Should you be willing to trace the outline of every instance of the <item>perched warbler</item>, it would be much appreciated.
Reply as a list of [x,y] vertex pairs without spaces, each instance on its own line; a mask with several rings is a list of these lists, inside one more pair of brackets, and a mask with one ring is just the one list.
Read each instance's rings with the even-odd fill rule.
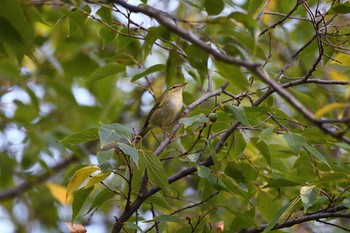
[[151,130],[154,128],[159,127],[163,129],[170,126],[176,118],[182,108],[183,102],[182,94],[185,86],[186,86],[187,82],[181,84],[177,84],[169,87],[158,99],[157,97],[155,104],[149,113],[147,117],[144,125],[141,131],[138,136],[142,138]]

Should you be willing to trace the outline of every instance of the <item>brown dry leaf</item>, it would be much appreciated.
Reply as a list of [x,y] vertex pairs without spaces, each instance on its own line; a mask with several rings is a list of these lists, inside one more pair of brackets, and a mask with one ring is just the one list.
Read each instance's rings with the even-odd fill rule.
[[65,224],[68,228],[70,233],[86,233],[87,231],[85,227],[83,225],[79,224],[73,224],[69,222],[64,222]]
[[224,221],[220,221],[217,223],[216,230],[218,232],[223,232],[224,230]]
[[224,221],[218,221],[220,222],[211,223],[210,226],[213,232],[215,232],[220,233],[224,231]]

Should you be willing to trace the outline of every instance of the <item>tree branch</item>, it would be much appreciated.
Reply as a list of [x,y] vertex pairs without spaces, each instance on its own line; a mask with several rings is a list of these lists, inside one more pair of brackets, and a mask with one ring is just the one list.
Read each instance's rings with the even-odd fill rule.
[[[293,219],[288,220],[284,223],[281,224],[277,224],[270,230],[274,230],[281,229],[289,227],[305,222],[323,219],[326,218],[350,218],[350,214],[348,213],[339,213],[337,212],[345,209],[343,208],[348,209],[344,206],[340,206],[335,208],[330,209],[325,212],[319,212],[302,216],[301,217],[297,217]],[[268,225],[269,224],[265,224],[263,225],[262,225],[258,228],[245,229],[240,231],[240,233],[256,233],[263,232],[264,230]]]
[[[161,11],[151,7],[142,5],[136,6],[129,4],[122,0],[111,0],[111,1],[124,7],[133,12],[140,12],[148,16],[157,20],[161,24],[167,27],[167,28],[181,37],[197,46],[211,55],[216,59],[232,65],[242,66],[246,68],[259,77],[262,81],[266,83],[277,93],[290,104],[294,108],[309,121],[316,125],[320,129],[324,132],[339,140],[350,144],[350,139],[345,136],[342,132],[338,133],[329,128],[324,126],[324,122],[314,117],[313,113],[306,109],[298,100],[275,81],[270,79],[263,71],[260,65],[230,57],[214,49],[203,41],[193,35],[187,31],[177,26],[168,15],[167,13]],[[314,39],[318,38],[317,32],[305,46],[309,45]],[[312,68],[304,78],[305,83],[306,82],[311,73]],[[268,95],[272,93],[268,92],[264,94]]]
[[140,5],[136,6],[129,4],[123,0],[110,0],[110,2],[115,3],[126,8],[132,12],[138,13],[142,13],[158,21],[162,25],[166,26],[169,30],[180,36],[182,38],[192,43],[206,52],[210,54],[216,59],[223,62],[236,65],[245,67],[250,69],[260,65],[246,61],[227,56],[221,53],[213,48],[208,44],[198,38],[192,34],[187,30],[181,28],[176,25],[171,18],[168,13],[159,10],[145,5]]
[[[244,67],[256,75],[270,87],[262,96],[253,103],[253,106],[258,106],[262,101],[275,92],[278,94],[288,103],[309,121],[326,133],[340,140],[350,144],[350,139],[341,134],[336,132],[325,126],[323,121],[314,117],[314,114],[303,105],[291,94],[285,88],[286,85],[296,85],[299,83],[285,84],[280,85],[277,81],[287,68],[300,52],[318,38],[317,33],[301,48],[295,53],[288,64],[281,71],[274,81],[261,69],[260,65],[231,57],[214,49],[208,44],[194,35],[190,32],[177,26],[171,17],[166,13],[151,7],[143,5],[133,6],[122,0],[109,0],[112,2],[124,7],[132,12],[142,13],[154,19],[185,40],[195,45],[211,55],[215,59],[230,64]],[[136,211],[146,198],[161,190],[160,187],[154,186],[147,191],[144,196],[139,196],[131,206],[129,211]],[[215,151],[219,152],[226,141],[237,128],[241,122],[236,122],[229,128],[215,147]],[[196,167],[189,167],[169,177],[168,181],[170,184],[197,171]],[[131,216],[133,212],[124,212],[115,224],[113,229],[113,233],[120,232],[123,222],[127,220],[127,216]],[[287,223],[292,223],[296,224],[300,221],[310,221],[311,217],[325,218],[332,215],[328,213],[318,213],[318,215],[308,215],[303,218],[293,219],[296,223],[291,220]],[[189,105],[184,112],[186,114],[193,108],[197,106],[202,102],[214,95],[212,92],[209,92],[193,104]],[[170,139],[166,138],[154,152],[154,155],[159,155],[170,142]],[[315,64],[317,65],[322,55],[322,49],[312,68],[300,83],[307,83],[309,77],[314,70]],[[210,157],[204,161],[198,164],[202,166],[209,166],[213,165],[213,159]],[[174,134],[180,127],[180,123],[176,123],[171,133]],[[312,82],[322,84],[323,81],[317,81],[313,80]],[[331,213],[340,216],[344,215],[337,213]],[[223,91],[222,89],[217,95]],[[228,85],[228,82],[224,88]]]

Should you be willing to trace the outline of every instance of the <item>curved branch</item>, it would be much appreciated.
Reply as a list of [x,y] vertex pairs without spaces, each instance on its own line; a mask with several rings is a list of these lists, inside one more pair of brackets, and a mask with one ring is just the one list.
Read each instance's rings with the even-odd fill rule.
[[200,39],[193,35],[188,31],[177,26],[171,18],[168,13],[159,10],[149,6],[144,5],[140,5],[136,6],[129,4],[123,0],[110,0],[110,2],[115,3],[126,8],[132,12],[138,13],[142,13],[158,21],[162,25],[166,26],[169,30],[175,33],[187,41],[192,43],[206,52],[212,55],[216,59],[223,62],[240,66],[246,67],[247,69],[251,69],[260,65],[246,61],[227,56],[223,54],[211,47],[211,46]]
[[[270,79],[270,78],[262,69],[260,65],[245,61],[234,58],[221,53],[187,31],[177,26],[168,15],[167,13],[161,11],[151,7],[142,5],[137,6],[131,5],[126,2],[122,0],[111,0],[111,1],[124,7],[128,9],[133,12],[140,12],[148,16],[157,20],[161,24],[165,26],[170,30],[178,35],[184,39],[192,43],[208,53],[216,59],[226,63],[239,66],[243,66],[259,77],[261,80],[267,84],[287,102],[309,121],[314,124],[320,129],[324,132],[339,140],[350,144],[350,139],[343,134],[336,132],[329,128],[324,125],[324,122],[314,117],[314,114],[306,108],[292,95],[287,91],[279,84],[275,81]],[[306,82],[313,70],[312,68],[306,77],[305,75],[304,81]],[[310,43],[317,38],[318,34],[315,34],[309,42]],[[265,94],[269,95],[270,90]]]
[[[333,208],[329,209],[324,212],[319,212],[311,214],[308,214],[303,216],[288,220],[284,223],[280,224],[276,224],[271,230],[275,230],[289,227],[305,222],[323,219],[326,218],[350,218],[350,214],[348,213],[338,213],[338,211],[344,210],[348,209],[344,206],[340,206]],[[263,232],[264,230],[268,225],[269,224],[265,224],[263,225],[262,225],[258,228],[245,229],[240,231],[240,233],[256,233]]]
[[289,19],[292,14],[296,11],[298,7],[301,3],[301,1],[297,0],[296,4],[290,12],[286,15],[284,15],[284,17],[269,27],[263,30],[259,35],[260,36],[261,36],[271,29],[275,28],[277,26],[282,23],[286,20]]

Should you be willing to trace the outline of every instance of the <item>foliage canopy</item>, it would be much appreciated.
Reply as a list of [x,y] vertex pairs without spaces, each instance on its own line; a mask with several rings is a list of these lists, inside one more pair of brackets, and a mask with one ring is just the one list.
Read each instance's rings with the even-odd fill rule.
[[[38,231],[53,232],[64,222],[78,223],[89,229],[96,227],[102,232],[214,232],[265,232],[282,229],[289,232],[327,227],[341,232],[350,230],[349,162],[350,140],[349,126],[350,118],[349,85],[350,49],[349,45],[350,5],[349,1],[313,0],[278,1],[274,0],[122,1],[88,1],[2,0],[0,4],[0,138],[0,198],[2,217],[11,222],[12,230],[18,232]],[[155,129],[138,143],[132,140],[142,125],[154,101],[168,85],[188,81],[184,95],[184,112],[164,136],[161,129]]]

